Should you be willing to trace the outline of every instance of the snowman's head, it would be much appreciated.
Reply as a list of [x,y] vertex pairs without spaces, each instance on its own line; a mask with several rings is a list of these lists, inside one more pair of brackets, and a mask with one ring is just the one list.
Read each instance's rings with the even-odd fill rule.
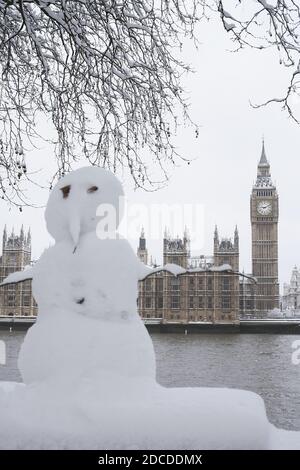
[[97,167],[84,167],[71,172],[59,180],[50,195],[45,213],[47,229],[57,242],[71,237],[76,247],[80,236],[85,233],[96,231],[98,224],[109,225],[108,229],[110,233],[116,230],[121,220],[123,213],[123,189],[121,184],[114,174],[107,170]]

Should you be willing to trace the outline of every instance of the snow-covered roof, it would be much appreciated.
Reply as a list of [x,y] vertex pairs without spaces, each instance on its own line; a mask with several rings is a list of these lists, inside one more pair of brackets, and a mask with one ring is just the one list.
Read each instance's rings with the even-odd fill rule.
[[208,270],[213,271],[219,272],[226,271],[232,271],[232,269],[231,265],[227,264],[224,264],[220,266],[213,266]]
[[220,266],[202,267],[190,268],[186,269],[176,264],[169,263],[165,265],[157,267],[151,270],[143,279],[153,274],[161,272],[167,272],[177,277],[184,274],[206,272],[225,272],[229,273],[243,276],[248,277],[254,280],[256,280],[250,276],[247,276],[242,273],[237,272],[233,271],[232,267],[228,264],[224,264]]

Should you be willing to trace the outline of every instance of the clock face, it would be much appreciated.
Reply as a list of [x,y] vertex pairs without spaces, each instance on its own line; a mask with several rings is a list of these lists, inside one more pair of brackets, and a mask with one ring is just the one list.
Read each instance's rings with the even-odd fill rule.
[[267,215],[271,214],[272,210],[272,202],[270,201],[260,201],[257,206],[257,212],[261,215]]

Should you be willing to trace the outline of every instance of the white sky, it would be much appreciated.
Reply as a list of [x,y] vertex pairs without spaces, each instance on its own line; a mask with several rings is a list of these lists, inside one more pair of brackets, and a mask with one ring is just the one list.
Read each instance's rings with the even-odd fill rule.
[[[293,264],[300,264],[299,242],[300,238],[299,201],[299,174],[300,166],[298,152],[300,129],[276,104],[259,110],[251,108],[249,101],[257,103],[272,97],[282,96],[288,83],[288,72],[281,67],[275,51],[265,51],[249,50],[237,53],[228,52],[233,46],[219,24],[213,21],[198,26],[201,43],[198,52],[190,42],[186,48],[185,56],[197,72],[186,79],[186,88],[189,92],[192,118],[201,126],[199,138],[195,139],[191,129],[182,129],[178,138],[181,153],[195,160],[189,165],[184,164],[172,170],[168,187],[154,193],[147,193],[140,190],[133,192],[131,181],[124,182],[129,203],[143,203],[149,206],[154,203],[186,203],[201,204],[204,209],[204,236],[200,252],[208,255],[212,253],[212,242],[214,226],[217,222],[221,236],[232,236],[236,223],[240,233],[240,269],[251,271],[250,209],[249,204],[252,185],[255,179],[257,163],[260,156],[262,134],[265,138],[266,152],[271,165],[272,178],[276,181],[279,196],[280,212],[279,235],[279,271],[281,283],[289,280]],[[22,223],[32,228],[33,256],[35,260],[50,242],[50,238],[46,231],[42,209],[25,209],[21,215],[17,209],[10,209],[1,202],[0,211],[0,231],[5,224],[18,230]],[[51,150],[45,146],[32,154],[32,159],[39,159],[41,168],[47,166],[44,162],[51,158]],[[162,253],[162,241],[148,240],[148,249],[160,263]],[[31,196],[41,202],[40,191],[34,190]],[[136,249],[137,240],[133,240],[133,244]],[[48,195],[44,194],[44,203]],[[299,110],[300,103],[295,103]]]

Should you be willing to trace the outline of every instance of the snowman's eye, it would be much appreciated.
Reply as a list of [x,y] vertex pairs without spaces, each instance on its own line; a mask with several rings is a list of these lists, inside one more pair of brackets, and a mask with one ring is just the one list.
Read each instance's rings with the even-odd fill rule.
[[90,187],[87,191],[88,193],[92,193],[97,191],[98,189],[98,187],[97,186],[94,186]]
[[71,187],[71,185],[68,185],[62,188],[61,189],[61,190],[63,194],[63,198],[67,198],[69,195]]

